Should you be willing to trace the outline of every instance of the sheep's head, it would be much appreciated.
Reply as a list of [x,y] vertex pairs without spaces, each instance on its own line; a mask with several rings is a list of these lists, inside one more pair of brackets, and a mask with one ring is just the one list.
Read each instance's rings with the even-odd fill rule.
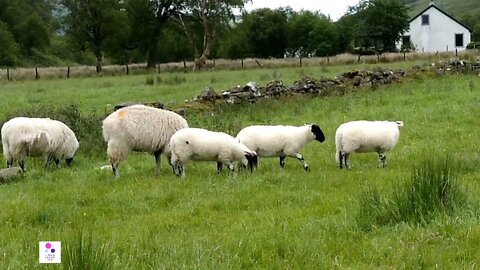
[[244,155],[247,160],[247,166],[252,173],[253,169],[257,167],[258,163],[258,157],[255,151],[250,151],[252,152],[245,152],[245,155]]
[[316,140],[320,142],[324,142],[325,141],[325,137],[323,132],[319,126],[315,124],[311,125],[311,131],[313,134]]

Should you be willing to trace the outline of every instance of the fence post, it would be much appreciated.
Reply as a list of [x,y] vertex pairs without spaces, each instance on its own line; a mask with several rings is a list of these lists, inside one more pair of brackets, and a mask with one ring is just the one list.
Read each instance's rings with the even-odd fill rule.
[[327,64],[329,64],[329,55],[327,55]]
[[39,76],[37,67],[35,67],[35,79],[39,79]]
[[357,63],[360,63],[361,54],[358,55]]
[[262,65],[261,65],[257,59],[255,59],[255,61],[260,68],[263,69]]
[[184,73],[186,73],[187,72],[185,58],[183,58],[183,63]]
[[302,58],[300,55],[299,60],[299,64],[301,68],[302,66]]
[[213,60],[213,69],[215,69],[216,63],[215,59],[211,59]]
[[125,64],[125,69],[126,67],[125,71],[126,69],[126,75],[129,75],[129,68],[128,64]]
[[10,81],[10,72],[8,67],[7,70],[7,81]]
[[448,52],[448,44],[446,47],[446,51]]
[[241,60],[241,67],[243,70],[244,66],[243,57]]
[[406,52],[403,52],[403,60],[406,61]]
[[70,66],[68,66],[67,69],[67,79],[70,78]]
[[377,53],[377,65],[380,61],[380,55],[381,54]]
[[456,47],[455,52],[456,57],[458,57],[458,49]]

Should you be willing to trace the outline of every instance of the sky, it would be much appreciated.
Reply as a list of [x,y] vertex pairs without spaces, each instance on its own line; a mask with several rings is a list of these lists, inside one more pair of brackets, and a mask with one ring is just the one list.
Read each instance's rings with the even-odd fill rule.
[[244,8],[248,11],[255,9],[269,7],[267,8],[275,9],[279,7],[283,7],[290,6],[293,10],[298,11],[302,9],[307,10],[315,11],[319,11],[325,15],[329,15],[332,20],[335,21],[339,19],[347,10],[348,6],[352,6],[358,4],[360,0],[253,0],[246,4]]

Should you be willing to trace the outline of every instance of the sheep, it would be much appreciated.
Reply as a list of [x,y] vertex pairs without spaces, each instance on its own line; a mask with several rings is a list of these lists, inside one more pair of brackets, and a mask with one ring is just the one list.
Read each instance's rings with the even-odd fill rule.
[[399,136],[399,127],[403,127],[404,123],[401,121],[369,121],[361,120],[359,121],[353,121],[341,124],[337,129],[335,137],[336,151],[336,159],[339,164],[340,169],[342,169],[344,164],[347,169],[349,168],[348,158],[351,153],[356,152],[362,153],[373,152],[377,152],[379,156],[379,167],[385,168],[386,164],[386,153],[396,146]]
[[148,152],[154,155],[156,162],[156,175],[160,176],[160,157],[162,153],[166,155],[169,161],[170,154],[168,146],[171,137],[177,130],[188,127],[187,121],[179,115],[170,111],[151,107],[143,105],[132,105],[113,112],[104,119],[102,127],[104,140],[107,142],[107,154],[114,176],[119,177],[118,167],[120,162],[126,160],[130,151],[144,152]]
[[228,134],[221,132],[215,132],[199,128],[186,128],[176,132],[171,138],[170,142],[171,158],[171,164],[173,164],[176,176],[184,176],[184,167],[187,162],[191,160],[198,161],[217,161],[217,168],[219,174],[225,163],[232,173],[234,170],[233,162],[240,162],[244,167],[248,167],[251,172],[257,164],[257,154],[239,142],[233,137]]
[[45,160],[45,169],[49,166],[53,159],[59,168],[60,159],[64,158],[68,166],[71,165],[74,156],[79,147],[79,143],[73,131],[65,124],[59,121],[46,118],[39,118],[17,117],[6,122],[2,127],[1,131],[3,150],[4,156],[7,162],[7,167],[12,167],[15,159],[23,171],[25,171],[25,157],[28,156],[34,157],[43,156]]
[[296,126],[287,126],[279,125],[275,126],[257,125],[245,127],[237,134],[236,138],[250,149],[256,152],[259,157],[279,157],[280,161],[280,166],[283,171],[285,164],[285,157],[290,157],[297,158],[303,165],[304,170],[308,171],[309,167],[304,158],[300,153],[300,151],[304,145],[314,140],[321,142],[325,142],[325,137],[320,127],[315,124],[308,124],[310,125]]

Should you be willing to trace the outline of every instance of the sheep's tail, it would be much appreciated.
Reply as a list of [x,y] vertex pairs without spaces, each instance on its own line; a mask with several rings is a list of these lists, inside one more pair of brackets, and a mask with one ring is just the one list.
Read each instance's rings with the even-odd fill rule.
[[398,127],[404,127],[404,122],[402,121],[395,121],[395,123],[396,123]]

